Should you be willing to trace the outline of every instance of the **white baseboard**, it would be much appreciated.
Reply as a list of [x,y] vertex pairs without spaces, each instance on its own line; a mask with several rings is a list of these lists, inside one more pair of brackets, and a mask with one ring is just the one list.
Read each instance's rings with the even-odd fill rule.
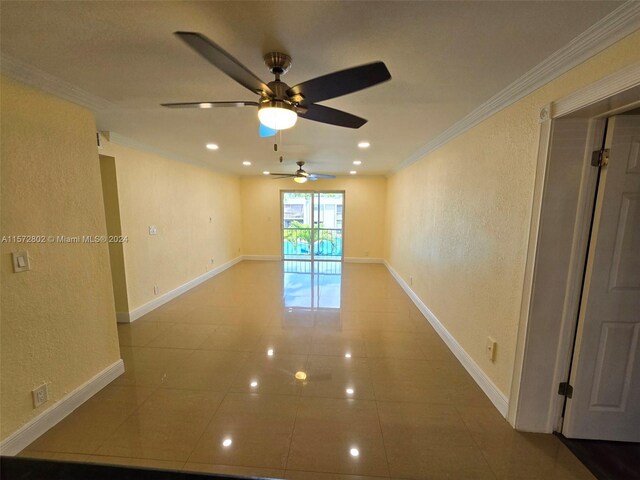
[[124,372],[124,364],[121,359],[114,363],[77,388],[17,430],[0,443],[0,455],[14,456],[70,414],[81,405]]
[[171,300],[220,273],[224,271],[243,260],[243,256],[239,256],[234,259],[227,262],[203,274],[143,305],[131,311],[125,316],[121,311],[117,316],[118,323],[129,323],[134,321]]
[[486,374],[469,355],[444,326],[402,278],[387,261],[383,262],[391,274],[411,299],[416,306],[426,318],[455,356],[484,392],[500,413],[506,418],[508,413],[509,401],[508,397],[498,389]]
[[381,258],[363,257],[344,257],[344,262],[351,263],[366,263],[383,264],[384,262],[385,261]]
[[254,261],[278,261],[282,260],[282,257],[278,255],[243,255],[242,258],[243,260]]

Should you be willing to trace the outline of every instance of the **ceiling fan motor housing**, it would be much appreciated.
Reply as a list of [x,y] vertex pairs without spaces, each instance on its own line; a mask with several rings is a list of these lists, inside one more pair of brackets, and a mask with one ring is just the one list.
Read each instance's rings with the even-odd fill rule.
[[264,55],[264,61],[267,66],[272,74],[279,76],[286,74],[289,70],[291,66],[292,61],[290,56],[286,54],[279,52],[270,52]]

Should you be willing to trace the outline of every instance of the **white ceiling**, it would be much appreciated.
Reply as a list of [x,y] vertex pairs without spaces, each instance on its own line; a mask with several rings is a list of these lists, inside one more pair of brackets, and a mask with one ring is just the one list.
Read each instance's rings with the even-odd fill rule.
[[[237,174],[258,174],[263,170],[292,171],[295,160],[307,160],[310,172],[344,174],[353,169],[352,160],[362,159],[359,174],[384,174],[621,4],[613,1],[523,2],[429,2],[425,1],[363,2],[302,1],[298,2],[192,2],[116,1],[43,2],[1,1],[1,53],[89,93],[103,108],[94,108],[99,128],[179,158]],[[257,100],[253,95],[198,56],[172,34],[176,30],[201,32],[215,41],[265,81],[273,80],[261,59],[264,52],[281,51],[293,56],[292,70],[283,78],[290,86],[326,73],[377,60],[384,60],[392,75],[392,81],[323,104],[367,118],[370,122],[358,130],[335,127],[301,119],[293,129],[283,132],[285,165],[279,165],[272,139],[259,139],[256,109],[169,110],[158,106],[162,102],[236,100]],[[366,151],[356,148],[359,140],[369,140],[373,146]],[[204,148],[209,141],[221,145],[215,153]],[[242,167],[243,159],[253,161],[252,167]]]

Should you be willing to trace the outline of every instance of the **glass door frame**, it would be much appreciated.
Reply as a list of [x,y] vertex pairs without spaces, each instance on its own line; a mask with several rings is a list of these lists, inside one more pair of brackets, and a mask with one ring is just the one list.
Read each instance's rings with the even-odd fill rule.
[[[319,190],[297,189],[280,189],[280,223],[279,227],[280,231],[281,259],[284,260],[314,261],[327,261],[344,262],[344,246],[345,232],[346,190]],[[338,258],[325,258],[315,259],[315,246],[313,241],[310,250],[310,259],[286,259],[284,249],[284,196],[288,193],[306,193],[311,195],[311,239],[315,238],[316,223],[315,200],[316,194],[342,194],[342,226],[340,230],[342,239],[340,257]]]

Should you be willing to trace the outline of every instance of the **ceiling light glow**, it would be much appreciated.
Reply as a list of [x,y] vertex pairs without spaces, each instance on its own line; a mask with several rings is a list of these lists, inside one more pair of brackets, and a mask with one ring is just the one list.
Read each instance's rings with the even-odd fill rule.
[[213,104],[212,103],[204,102],[199,104],[199,108],[206,109],[212,108],[213,106]]
[[297,114],[293,109],[291,105],[280,100],[270,100],[261,103],[258,113],[260,123],[269,128],[277,130],[283,130],[293,127],[297,121]]
[[357,171],[353,170],[349,172],[352,176],[353,175],[357,174]]
[[295,373],[295,378],[298,380],[302,380],[300,381],[306,380],[307,376],[307,374],[306,373],[302,371],[299,371]]
[[241,163],[245,166],[250,166],[251,164],[251,162],[249,161],[244,161]]
[[351,353],[347,352],[346,354],[345,352],[345,358],[350,358],[352,357]]
[[253,380],[250,384],[250,385],[253,389],[254,388],[258,386],[258,382],[254,380],[254,382]]
[[271,173],[268,171],[263,171],[263,173],[262,171],[263,175],[268,175]]
[[358,457],[360,452],[359,453],[359,449],[355,448],[351,448],[350,451],[350,455],[353,457]]
[[207,145],[206,143],[206,148],[210,150],[218,150],[219,148],[219,146],[217,144],[213,143],[208,143]]
[[274,354],[274,350],[272,349],[268,349],[267,351],[267,355],[269,356],[273,356]]
[[348,388],[347,387],[346,392],[349,395],[353,395],[354,393],[354,389],[352,388]]
[[362,161],[360,160],[355,160],[354,162],[353,160],[353,165],[361,165],[362,163]]
[[293,179],[296,183],[300,183],[301,184],[306,182],[307,181],[307,177],[303,176],[298,176],[300,177],[294,177]]
[[232,440],[231,438],[227,438],[223,440],[222,444],[224,447],[228,447],[232,444]]
[[367,141],[363,141],[358,143],[358,147],[362,149],[368,148],[370,147],[370,143]]

